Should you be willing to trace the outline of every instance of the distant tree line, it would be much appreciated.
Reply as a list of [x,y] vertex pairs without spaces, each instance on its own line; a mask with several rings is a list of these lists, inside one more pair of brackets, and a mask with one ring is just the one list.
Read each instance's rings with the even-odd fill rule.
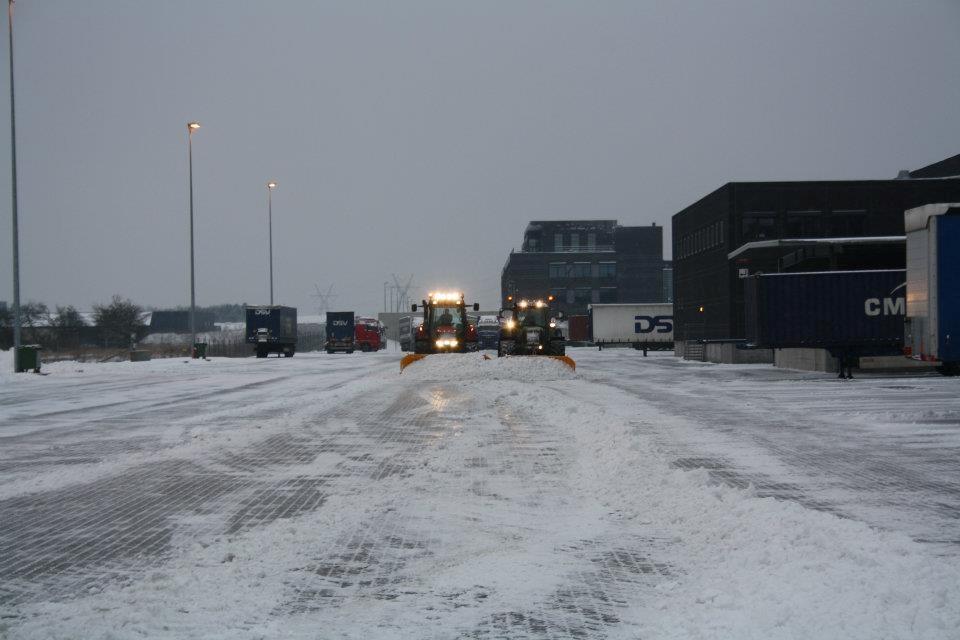
[[[245,315],[246,303],[225,303],[216,305],[196,307],[197,312],[208,314],[213,317],[213,322],[223,323],[224,322],[245,322]],[[175,310],[184,311],[189,310],[189,306],[182,305],[175,308]]]
[[[45,303],[30,301],[20,305],[22,341],[32,343],[47,343],[53,348],[62,342],[65,336],[72,337],[74,342],[92,341],[102,346],[124,347],[129,345],[132,339],[138,339],[147,333],[147,327],[143,320],[145,312],[143,307],[120,295],[114,295],[109,303],[92,305],[92,327],[73,305],[56,306],[52,311]],[[244,322],[246,302],[197,307],[197,311],[212,316],[214,322]],[[0,306],[0,348],[9,348],[12,344],[13,311],[10,306]],[[180,306],[177,310],[188,310],[190,307]]]

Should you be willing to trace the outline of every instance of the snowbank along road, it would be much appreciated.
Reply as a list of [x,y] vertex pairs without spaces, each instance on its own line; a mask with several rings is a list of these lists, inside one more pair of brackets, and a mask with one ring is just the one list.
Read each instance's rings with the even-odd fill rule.
[[576,373],[549,359],[484,359],[478,354],[433,356],[398,374],[398,354],[300,355],[291,359],[49,365],[50,375],[0,377],[0,634],[13,638],[329,638],[960,638],[960,402],[956,380],[936,377],[866,377],[851,381],[756,366],[715,366],[628,351],[570,350],[579,365]]

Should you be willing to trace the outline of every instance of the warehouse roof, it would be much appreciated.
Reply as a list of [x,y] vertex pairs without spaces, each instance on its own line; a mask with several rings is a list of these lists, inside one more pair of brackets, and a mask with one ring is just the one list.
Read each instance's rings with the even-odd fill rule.
[[847,237],[825,238],[792,238],[754,241],[746,243],[728,254],[728,259],[733,259],[744,254],[759,250],[781,248],[826,245],[862,245],[899,244],[905,243],[905,236],[874,236],[872,237]]

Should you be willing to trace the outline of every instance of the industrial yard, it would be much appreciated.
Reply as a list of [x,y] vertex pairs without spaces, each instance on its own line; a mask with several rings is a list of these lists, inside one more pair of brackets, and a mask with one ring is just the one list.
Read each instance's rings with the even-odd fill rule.
[[381,353],[334,357],[313,353],[286,359],[172,359],[138,363],[50,363],[42,376],[15,375],[1,362],[0,406],[5,416],[0,454],[0,637],[195,637],[216,638],[309,637],[378,638],[677,638],[700,637],[747,638],[954,638],[960,625],[960,435],[960,406],[955,379],[932,374],[870,375],[839,381],[832,374],[789,371],[762,365],[715,365],[681,360],[668,353],[570,348],[577,371],[548,358],[485,358],[479,353],[430,356],[399,373],[396,345]]

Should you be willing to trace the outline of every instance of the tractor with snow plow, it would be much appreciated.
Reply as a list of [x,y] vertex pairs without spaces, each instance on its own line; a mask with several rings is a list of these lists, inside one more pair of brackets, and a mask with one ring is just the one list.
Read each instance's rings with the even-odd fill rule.
[[549,303],[553,301],[553,296],[548,296],[546,300],[514,300],[512,295],[507,297],[508,306],[501,311],[501,327],[498,353],[498,357],[527,355],[536,356],[541,355],[555,358],[575,369],[575,362],[565,355],[566,340],[557,324],[557,319],[551,315]]
[[[401,362],[401,371],[408,365],[430,354],[453,353],[461,353],[477,351],[478,347],[477,327],[469,321],[463,292],[430,292],[420,305],[412,304],[412,312],[422,309],[423,313],[422,322],[414,333],[414,354],[405,356]],[[473,311],[479,311],[479,303],[473,303]]]

